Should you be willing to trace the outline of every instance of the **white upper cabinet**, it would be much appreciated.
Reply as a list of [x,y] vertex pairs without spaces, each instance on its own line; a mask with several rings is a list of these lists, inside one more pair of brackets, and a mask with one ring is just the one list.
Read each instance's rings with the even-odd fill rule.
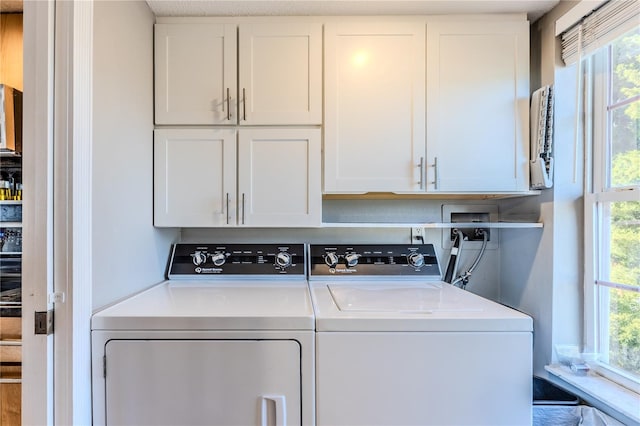
[[157,125],[280,124],[321,124],[322,120],[322,24],[289,22],[249,23],[240,25],[199,22],[164,22],[155,25],[155,119]]
[[238,185],[239,213],[238,224],[246,226],[316,227],[321,225],[322,216],[321,171],[321,138],[319,129],[241,129],[239,133],[238,152]]
[[424,164],[425,147],[425,23],[397,22],[378,22],[374,23],[330,23],[325,25],[325,94],[324,193],[407,192],[424,191]]
[[237,94],[236,51],[237,35],[236,25],[201,23],[163,23],[155,25],[155,122],[160,125],[199,124],[236,124]]
[[154,134],[154,225],[161,227],[214,227],[235,224],[236,218],[236,131],[232,129],[155,129]]
[[428,22],[427,30],[427,192],[519,192],[529,190],[528,171],[529,52],[529,24],[525,21],[472,21],[468,22]]
[[322,124],[322,25],[313,23],[253,23],[239,25],[239,124]]

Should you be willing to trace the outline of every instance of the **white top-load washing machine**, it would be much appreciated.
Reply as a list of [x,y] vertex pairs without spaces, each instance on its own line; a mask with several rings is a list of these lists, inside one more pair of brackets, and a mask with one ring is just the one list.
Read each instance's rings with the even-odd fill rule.
[[97,313],[92,317],[93,425],[311,425],[315,424],[314,397],[314,317],[306,278],[305,245],[299,244],[177,244],[173,248],[166,281]]
[[433,245],[310,245],[310,283],[316,318],[316,405],[318,426],[431,425],[530,425],[532,420],[532,319],[522,313],[440,281],[441,272]]

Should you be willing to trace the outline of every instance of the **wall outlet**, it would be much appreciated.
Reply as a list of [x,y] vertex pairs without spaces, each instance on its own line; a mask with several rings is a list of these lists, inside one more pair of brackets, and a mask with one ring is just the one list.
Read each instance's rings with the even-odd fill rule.
[[418,243],[423,244],[425,243],[424,228],[422,227],[412,227],[411,230],[411,243],[414,244]]

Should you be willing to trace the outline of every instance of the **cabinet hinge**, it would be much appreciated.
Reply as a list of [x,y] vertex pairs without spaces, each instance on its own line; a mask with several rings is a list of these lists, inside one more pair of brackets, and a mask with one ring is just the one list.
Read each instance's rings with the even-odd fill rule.
[[34,317],[34,334],[39,335],[51,335],[54,331],[54,310],[49,310],[47,311],[36,311]]

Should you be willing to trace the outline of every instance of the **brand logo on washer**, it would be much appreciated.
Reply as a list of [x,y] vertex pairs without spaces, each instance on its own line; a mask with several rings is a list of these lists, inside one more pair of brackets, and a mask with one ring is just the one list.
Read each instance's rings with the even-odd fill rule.
[[222,272],[222,269],[220,268],[206,268],[196,267],[195,269],[195,273],[201,274],[201,273],[205,274],[218,273]]

